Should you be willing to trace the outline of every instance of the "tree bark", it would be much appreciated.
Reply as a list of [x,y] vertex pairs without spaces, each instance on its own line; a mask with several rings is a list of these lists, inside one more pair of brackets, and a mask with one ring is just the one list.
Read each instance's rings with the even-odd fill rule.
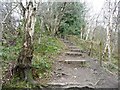
[[25,9],[24,14],[25,12],[24,20],[23,24],[24,23],[23,27],[24,31],[24,35],[23,46],[20,53],[19,52],[19,56],[17,60],[17,64],[15,69],[17,73],[17,74],[20,78],[29,82],[34,83],[33,81],[34,81],[32,76],[31,67],[32,60],[33,56],[33,50],[34,52],[33,45],[33,37],[34,33],[35,19],[36,8],[33,6],[33,2],[30,1]]

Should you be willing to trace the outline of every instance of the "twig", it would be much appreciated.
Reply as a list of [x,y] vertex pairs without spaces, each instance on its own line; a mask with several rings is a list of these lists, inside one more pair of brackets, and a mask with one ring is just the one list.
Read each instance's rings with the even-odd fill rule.
[[100,78],[94,85],[95,86],[100,82]]

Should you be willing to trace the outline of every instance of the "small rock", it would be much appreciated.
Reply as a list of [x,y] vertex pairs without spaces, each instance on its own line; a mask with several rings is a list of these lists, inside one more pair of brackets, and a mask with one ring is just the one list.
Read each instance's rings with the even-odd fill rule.
[[95,71],[94,70],[94,74],[97,74],[99,72]]
[[63,76],[67,74],[64,73],[61,73]]
[[78,76],[73,76],[75,78]]
[[59,71],[63,69],[61,68],[56,69]]
[[68,62],[66,63],[70,64],[72,63]]
[[85,81],[91,81],[87,79],[86,79]]
[[68,74],[62,73],[57,73],[56,75],[57,77],[61,77],[66,75]]
[[73,68],[76,70],[77,70],[77,68]]
[[52,72],[56,74],[56,71]]
[[94,69],[95,72],[97,69]]

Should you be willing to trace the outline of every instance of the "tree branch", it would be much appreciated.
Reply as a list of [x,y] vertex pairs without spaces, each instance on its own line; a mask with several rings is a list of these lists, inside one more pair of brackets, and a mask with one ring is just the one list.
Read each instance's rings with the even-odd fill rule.
[[2,24],[6,22],[5,21],[7,18],[18,5],[18,4],[10,10],[6,15],[2,22]]

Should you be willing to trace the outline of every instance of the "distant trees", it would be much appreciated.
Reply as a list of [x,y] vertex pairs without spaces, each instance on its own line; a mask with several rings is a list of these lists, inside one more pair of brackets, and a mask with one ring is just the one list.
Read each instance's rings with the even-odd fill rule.
[[65,34],[70,35],[68,34],[74,35],[72,34],[76,35],[80,35],[81,32],[82,34],[85,26],[84,16],[83,16],[85,11],[84,8],[85,8],[82,3],[78,2],[80,3],[76,2],[78,3],[75,2],[73,3],[69,3],[69,5],[67,7],[66,11],[64,15],[61,23],[60,30],[59,30],[61,34],[65,35],[63,34],[67,35]]
[[83,4],[79,2],[80,3],[76,2],[78,3],[73,2],[69,3],[71,2],[44,2],[39,4],[39,11],[38,15],[40,16],[41,25],[42,23],[41,27],[43,29],[42,27],[44,27],[44,29],[47,29],[45,30],[49,32],[47,33],[54,35],[52,36],[57,36],[59,34],[63,35],[70,34],[80,34],[80,29],[85,26],[85,23],[83,15],[84,13],[84,8]]
[[38,17],[40,17],[39,20],[40,18],[41,26],[40,24],[42,31],[46,31],[46,33],[47,33],[54,36],[56,32],[57,32],[61,22],[61,20],[64,14],[67,3],[65,2],[58,3],[56,2],[42,2],[44,3],[39,3],[38,12]]

